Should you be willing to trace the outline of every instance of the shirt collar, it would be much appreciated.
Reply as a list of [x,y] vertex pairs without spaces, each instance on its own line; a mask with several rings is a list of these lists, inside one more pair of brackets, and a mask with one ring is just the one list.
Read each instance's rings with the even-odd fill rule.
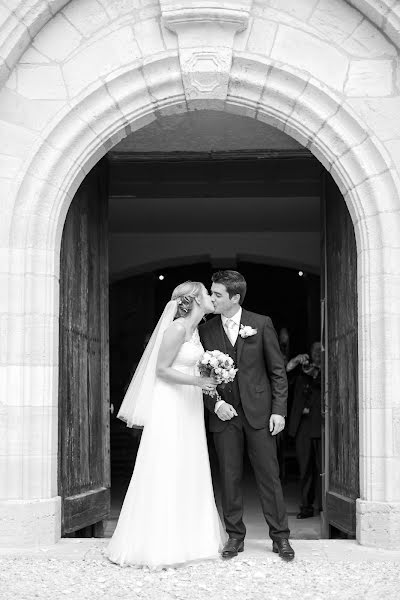
[[[242,308],[240,305],[239,309],[230,319],[234,321],[237,326],[239,327],[241,322]],[[223,325],[225,325],[226,321],[230,318],[222,315],[221,316],[221,317]]]

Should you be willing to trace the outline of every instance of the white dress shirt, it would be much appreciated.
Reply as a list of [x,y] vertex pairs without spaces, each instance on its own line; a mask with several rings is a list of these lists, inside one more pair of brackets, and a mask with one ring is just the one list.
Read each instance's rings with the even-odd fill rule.
[[[235,327],[231,326],[230,329],[230,335],[227,334],[231,340],[233,345],[235,345],[239,333],[240,323],[241,323],[242,309],[239,305],[239,310],[231,317],[226,317],[221,314],[222,325],[223,325],[225,331],[227,331],[225,326],[226,322],[230,319],[234,322]],[[214,410],[215,414],[219,407],[226,401],[221,400],[216,402]]]

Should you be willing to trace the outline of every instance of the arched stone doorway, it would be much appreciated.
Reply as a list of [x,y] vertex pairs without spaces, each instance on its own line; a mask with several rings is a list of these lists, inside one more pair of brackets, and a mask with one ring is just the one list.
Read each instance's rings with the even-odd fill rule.
[[[239,267],[249,281],[246,308],[271,315],[277,331],[286,323],[291,336],[291,356],[307,350],[320,336],[320,294],[318,280],[311,289],[312,275],[320,269],[320,208],[322,187],[331,194],[328,202],[342,227],[327,225],[327,231],[335,242],[335,255],[351,264],[345,285],[328,269],[329,287],[337,296],[329,306],[330,325],[340,323],[339,349],[330,350],[328,364],[340,360],[330,386],[339,379],[341,386],[325,402],[330,408],[330,438],[327,448],[332,465],[325,471],[334,482],[326,522],[355,535],[355,501],[359,496],[358,456],[357,331],[356,313],[347,310],[356,303],[355,242],[351,254],[341,249],[348,241],[340,229],[353,229],[343,199],[335,186],[324,183],[322,166],[313,156],[276,131],[279,143],[293,146],[297,151],[226,151],[231,143],[224,127],[233,132],[238,149],[243,144],[272,144],[273,129],[243,117],[229,118],[209,111],[178,118],[179,125],[199,152],[186,154],[185,134],[177,136],[176,117],[158,120],[157,126],[142,129],[142,139],[152,140],[150,132],[156,130],[156,139],[144,146],[159,149],[158,135],[162,136],[164,148],[181,147],[180,153],[133,154],[126,149],[142,147],[137,137],[130,136],[109,155],[109,197],[110,275],[120,281],[111,287],[110,336],[110,400],[116,413],[141,353],[143,340],[154,324],[173,287],[180,281],[167,266],[180,265],[179,276],[209,282],[213,268]],[[101,467],[109,434],[108,405],[102,417],[103,393],[109,395],[101,374],[108,371],[107,361],[97,352],[98,362],[91,357],[95,342],[108,337],[103,328],[103,317],[98,312],[99,299],[104,298],[104,284],[93,292],[93,276],[105,261],[96,259],[96,250],[103,226],[98,230],[98,211],[106,190],[96,182],[96,166],[80,188],[70,208],[65,228],[61,267],[60,390],[60,459],[59,493],[63,504],[63,533],[69,534],[104,518],[109,513],[104,491],[109,485],[109,474],[103,480]],[[135,451],[134,437],[114,415],[110,422],[112,520],[116,518],[125,486],[129,482]],[[292,516],[298,503],[295,480],[297,470],[294,456],[289,470],[282,451],[282,473],[290,473],[286,488]],[[298,272],[281,278],[260,267],[274,261],[282,267],[289,262],[307,271],[299,288]],[[320,535],[318,516],[309,532],[291,517],[292,535]],[[209,147],[207,127],[226,152],[200,153]],[[89,189],[92,181],[91,208],[88,212],[85,188]],[[166,281],[160,284],[153,269],[167,274]],[[89,216],[95,228],[85,230]],[[194,133],[200,119],[201,138]],[[342,306],[349,320],[342,323]],[[290,430],[290,402],[286,427]],[[157,300],[163,286],[167,295]],[[203,271],[195,262],[205,261]],[[76,220],[76,214],[84,216],[84,222]],[[129,279],[136,270],[143,274]],[[300,300],[307,287],[307,300]],[[259,521],[256,533],[264,530]],[[342,305],[344,294],[350,300]],[[259,266],[250,267],[255,258]],[[256,283],[254,269],[260,276]]]
[[[13,475],[11,487],[3,494],[4,534],[9,543],[38,543],[59,538],[56,464],[57,357],[59,252],[63,224],[68,207],[85,174],[120,138],[160,115],[189,109],[212,108],[248,115],[282,129],[309,148],[331,173],[343,193],[355,227],[358,254],[361,498],[359,502],[358,540],[395,547],[400,519],[399,472],[397,374],[399,317],[397,287],[399,261],[395,261],[400,234],[397,159],[397,130],[391,143],[384,124],[396,110],[398,95],[380,69],[386,62],[371,65],[368,91],[356,76],[361,47],[344,49],[350,79],[346,81],[346,68],[337,80],[328,66],[332,61],[331,48],[319,38],[331,35],[315,20],[313,32],[306,31],[299,18],[287,26],[296,29],[304,51],[288,40],[296,39],[285,30],[290,15],[284,11],[266,15],[246,2],[236,15],[216,7],[200,17],[193,3],[181,15],[174,5],[162,5],[134,16],[135,32],[133,36],[129,11],[109,17],[99,9],[97,32],[93,32],[93,19],[82,11],[73,57],[50,58],[52,36],[66,32],[63,14],[42,31],[41,50],[34,49],[19,63],[17,80],[12,74],[0,96],[0,102],[10,116],[3,128],[11,146],[4,172],[5,216],[2,225],[2,260],[5,288],[3,328],[5,413],[13,417],[13,406],[28,416],[30,406],[39,407],[40,416],[35,430],[24,431],[21,422],[14,421],[14,448],[26,448],[22,453],[6,447],[1,464]],[[394,61],[398,52],[377,29],[372,30],[370,48],[362,50],[366,62],[379,55]],[[273,45],[261,47],[256,31],[258,19],[271,23],[277,36]],[[212,46],[198,41],[191,17],[195,14],[214,36]],[[36,51],[48,58],[33,92],[30,80]],[[349,6],[339,1],[339,31],[346,31]],[[369,27],[362,14],[350,8],[355,27]],[[315,68],[308,59],[311,43],[319,57]],[[64,61],[67,83],[60,78],[56,61]],[[249,29],[249,13],[257,23]],[[119,47],[130,48],[126,54],[118,52]],[[367,99],[378,91],[378,100]],[[304,2],[299,3],[300,12],[306,10]],[[383,120],[376,119],[376,106]],[[112,60],[103,60],[111,50]],[[178,33],[177,39],[167,27]]]

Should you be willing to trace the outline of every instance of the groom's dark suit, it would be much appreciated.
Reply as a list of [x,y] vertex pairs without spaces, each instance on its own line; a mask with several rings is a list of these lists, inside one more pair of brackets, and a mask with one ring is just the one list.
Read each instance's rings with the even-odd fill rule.
[[269,431],[269,420],[272,413],[286,416],[287,391],[287,377],[275,330],[269,317],[242,310],[241,324],[258,330],[255,335],[243,339],[239,334],[234,347],[225,332],[220,315],[216,316],[199,328],[201,341],[205,350],[213,350],[217,349],[229,354],[234,360],[238,371],[234,382],[218,390],[221,398],[236,408],[238,416],[224,422],[214,413],[216,398],[204,395],[205,406],[210,410],[209,427],[213,433],[221,473],[222,504],[226,529],[230,537],[241,539],[245,538],[246,529],[242,520],[243,508],[242,480],[244,437],[246,437],[248,453],[254,472],[264,515],[269,527],[270,536],[273,540],[289,537],[286,513],[279,476],[279,468],[276,455],[276,441]]

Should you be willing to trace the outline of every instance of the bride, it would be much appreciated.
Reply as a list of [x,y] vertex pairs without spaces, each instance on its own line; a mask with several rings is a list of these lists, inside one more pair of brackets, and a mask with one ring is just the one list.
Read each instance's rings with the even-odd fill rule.
[[216,507],[213,492],[204,422],[202,390],[211,391],[217,386],[212,378],[200,377],[195,366],[204,353],[196,327],[205,314],[215,311],[210,296],[202,283],[188,281],[175,288],[171,300],[167,304],[142,357],[117,416],[131,426],[145,425],[132,477],[122,508],[117,526],[105,554],[111,561],[120,565],[133,565],[157,568],[176,566],[195,561],[217,557],[226,539]]

